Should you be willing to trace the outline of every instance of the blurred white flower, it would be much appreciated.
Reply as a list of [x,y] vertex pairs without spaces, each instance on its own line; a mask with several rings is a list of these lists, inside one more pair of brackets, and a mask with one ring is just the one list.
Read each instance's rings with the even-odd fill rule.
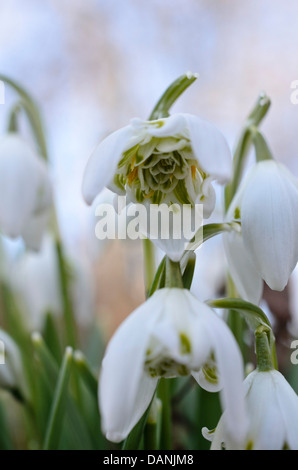
[[99,400],[103,430],[109,440],[119,442],[125,438],[144,413],[153,396],[160,377],[168,378],[192,374],[201,386],[210,391],[221,391],[222,404],[228,417],[229,428],[236,439],[244,436],[245,425],[242,358],[236,342],[230,330],[211,308],[197,299],[187,289],[165,288],[155,292],[148,300],[134,311],[120,326],[109,343],[103,360],[99,383]]
[[284,289],[292,272],[296,265],[298,258],[298,183],[294,176],[290,173],[284,165],[272,160],[267,160],[255,164],[250,170],[241,184],[228,210],[227,220],[241,219],[241,235],[237,233],[230,233],[224,234],[225,249],[231,274],[239,293],[244,299],[258,304],[262,294],[263,279],[271,289],[280,291]]
[[[56,317],[61,316],[63,311],[58,260],[54,238],[48,233],[44,238],[39,252],[25,252],[20,255],[11,263],[9,277],[9,281],[20,311],[23,315],[26,327],[31,331],[41,331],[44,325],[45,317],[48,313]],[[77,260],[72,257],[69,262],[70,264],[70,292],[73,302],[74,311],[77,321],[80,326],[85,326],[89,324],[94,312],[92,282],[86,268]]]
[[[232,171],[232,162],[230,150],[224,137],[215,126],[193,115],[179,113],[169,117],[151,121],[144,121],[136,118],[127,126],[116,131],[102,141],[95,150],[88,161],[83,180],[83,195],[87,203],[91,204],[95,198],[106,186],[118,195],[126,195],[128,202],[150,204],[187,204],[193,207],[197,204],[203,204],[204,217],[208,218],[214,209],[216,197],[212,183],[215,179],[220,183],[225,183],[230,179]],[[185,239],[180,245],[176,239],[164,240],[162,248],[172,260],[179,260],[184,250]]]
[[12,133],[8,133],[0,138],[0,229],[4,235],[14,238],[22,236],[28,248],[35,250],[39,249],[43,233],[48,221],[49,212],[52,202],[52,194],[50,180],[45,162],[37,155],[23,139],[16,134]]
[[0,388],[8,389],[13,392],[21,393],[24,397],[28,397],[28,391],[24,374],[23,369],[22,360],[19,348],[15,342],[8,333],[1,329],[0,330],[0,351],[1,355],[0,368]]
[[219,450],[223,447],[228,450],[280,450],[285,449],[298,450],[298,397],[294,391],[281,373],[276,370],[262,371],[256,370],[249,374],[244,383],[246,391],[246,402],[249,420],[248,431],[246,436],[241,445],[233,441],[226,431],[226,417],[224,412],[215,431],[210,433],[205,427],[202,432],[206,438],[212,440],[211,450]]

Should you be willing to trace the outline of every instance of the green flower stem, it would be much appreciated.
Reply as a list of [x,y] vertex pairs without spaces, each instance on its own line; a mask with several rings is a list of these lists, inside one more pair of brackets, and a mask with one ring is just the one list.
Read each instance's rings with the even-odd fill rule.
[[60,240],[56,240],[56,250],[58,261],[60,280],[60,284],[62,296],[63,307],[63,311],[65,323],[65,330],[67,344],[75,349],[77,342],[77,337],[76,326],[72,304],[70,296],[69,287],[69,276],[65,260],[62,244]]
[[0,80],[7,84],[16,91],[19,96],[21,100],[18,104],[25,112],[27,116],[29,121],[35,138],[38,145],[41,156],[47,161],[48,159],[46,141],[43,129],[43,125],[40,113],[38,107],[28,92],[19,84],[9,78],[5,76],[0,74]]
[[127,437],[123,443],[122,448],[122,450],[138,450],[140,446],[141,440],[143,435],[150,409],[151,404],[150,404],[145,412],[142,417],[134,427]]
[[183,282],[181,272],[180,261],[176,262],[172,261],[169,257],[166,257],[166,270],[165,287],[172,288],[183,288]]
[[257,128],[264,118],[265,117],[270,106],[270,100],[265,94],[261,94],[258,99],[253,109],[247,118],[235,149],[233,160],[233,180],[225,187],[225,210],[227,211],[230,204],[238,188],[243,172],[247,156],[252,143],[252,129]]
[[153,120],[158,119],[169,116],[169,111],[172,106],[176,101],[189,86],[198,78],[198,74],[193,74],[189,72],[189,73],[184,74],[174,81],[165,91],[155,106],[148,120]]
[[268,371],[273,369],[272,355],[272,351],[269,343],[268,336],[270,332],[266,327],[260,326],[255,332],[255,341],[256,349],[257,363],[257,367],[259,371]]
[[44,450],[54,450],[58,448],[65,408],[65,404],[67,397],[68,385],[71,369],[73,354],[72,348],[68,347],[67,346],[64,356],[59,374],[51,409],[48,423],[46,433],[45,439],[43,447]]
[[163,450],[172,450],[173,446],[172,441],[172,412],[171,407],[170,380],[168,379],[161,378],[157,390],[157,395],[160,400],[162,404],[161,419],[161,429],[160,444],[159,448]]
[[143,240],[143,249],[144,263],[144,267],[145,287],[146,297],[148,297],[152,284],[154,280],[156,268],[155,263],[155,249],[153,243],[147,238]]
[[259,162],[266,160],[273,160],[273,157],[271,152],[265,139],[258,129],[256,128],[252,128],[251,133],[252,141],[254,145],[255,149],[256,161]]
[[[229,309],[227,317],[227,322],[231,330],[232,331],[241,351],[244,361],[246,354],[247,350],[246,346],[244,342],[244,334],[246,327],[245,321],[242,317],[237,310]],[[235,298],[239,297],[236,287],[230,275],[228,273],[227,278],[227,284],[226,288],[227,292],[227,298]]]

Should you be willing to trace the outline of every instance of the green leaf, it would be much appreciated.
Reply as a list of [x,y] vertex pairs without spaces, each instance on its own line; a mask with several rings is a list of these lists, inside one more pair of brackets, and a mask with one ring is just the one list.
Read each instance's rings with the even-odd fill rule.
[[196,254],[193,252],[191,252],[185,268],[184,271],[182,278],[183,282],[183,285],[185,289],[190,289],[191,287],[192,282],[195,269],[196,258]]
[[233,159],[233,177],[230,183],[225,187],[225,209],[227,211],[240,183],[247,158],[252,142],[251,130],[258,127],[266,115],[270,106],[270,100],[263,92],[258,98],[255,105],[245,122],[235,149]]
[[166,257],[167,256],[164,256],[158,267],[153,281],[149,291],[148,294],[148,298],[153,295],[154,292],[158,289],[162,287],[164,287],[165,277]]
[[141,418],[129,434],[128,436],[123,443],[122,448],[122,450],[138,450],[140,446],[141,441],[149,413],[152,401],[151,402],[147,409]]

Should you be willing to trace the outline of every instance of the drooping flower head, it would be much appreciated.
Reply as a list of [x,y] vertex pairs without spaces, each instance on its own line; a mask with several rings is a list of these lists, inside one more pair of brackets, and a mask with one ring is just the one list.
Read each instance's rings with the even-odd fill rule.
[[241,353],[230,330],[222,319],[209,307],[195,298],[187,289],[175,288],[164,288],[157,291],[122,323],[110,341],[103,360],[99,381],[99,401],[101,412],[103,430],[109,440],[119,442],[124,439],[139,420],[149,405],[160,377],[168,378],[188,375],[192,375],[202,387],[210,391],[222,390],[221,394],[223,406],[228,416],[228,426],[235,438],[243,435],[245,429],[244,398],[242,386],[243,374]]
[[33,249],[39,249],[43,232],[48,221],[49,210],[52,203],[52,193],[50,179],[45,162],[38,156],[26,141],[14,133],[10,133],[0,138],[0,228],[1,232],[9,237],[16,238],[22,236],[27,246]]
[[281,373],[276,370],[259,371],[257,369],[248,375],[244,382],[246,393],[246,402],[249,420],[247,434],[240,444],[232,440],[227,434],[225,413],[222,416],[214,433],[204,429],[203,432],[205,437],[212,440],[211,450],[219,450],[223,448],[230,450],[280,450],[285,449],[298,450],[298,397],[294,391]]
[[222,134],[211,124],[193,115],[180,113],[166,118],[149,121],[145,121],[136,118],[127,126],[115,132],[102,141],[91,156],[87,165],[83,182],[83,194],[89,205],[106,185],[115,192],[122,195],[126,194],[131,202],[170,203],[190,204],[203,203],[205,216],[209,216],[214,207],[215,195],[210,182],[215,179],[221,183],[228,181],[231,175],[231,156],[229,148]]
[[241,219],[241,235],[236,233],[224,235],[225,246],[232,277],[241,296],[246,300],[258,303],[262,292],[262,278],[272,290],[283,290],[298,260],[298,243],[297,239],[298,223],[298,183],[296,179],[284,165],[273,160],[260,161],[250,169],[240,186],[229,208],[227,215],[227,220],[236,219]]

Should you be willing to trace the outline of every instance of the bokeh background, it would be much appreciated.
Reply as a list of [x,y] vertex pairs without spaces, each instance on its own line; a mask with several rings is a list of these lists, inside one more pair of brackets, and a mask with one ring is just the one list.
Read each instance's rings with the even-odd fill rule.
[[[272,100],[272,107],[262,126],[274,155],[298,176],[298,106],[291,102],[292,82],[298,79],[298,3],[294,0],[251,0],[245,3],[234,0],[87,0],[11,0],[0,3],[0,71],[23,85],[37,100],[44,120],[59,221],[64,242],[69,254],[82,269],[76,296],[81,322],[87,321],[91,312],[98,316],[108,337],[120,321],[144,299],[142,249],[139,243],[121,242],[103,243],[96,240],[94,233],[94,208],[87,207],[81,196],[81,185],[84,168],[93,147],[107,134],[126,124],[134,117],[146,118],[162,92],[173,80],[186,71],[199,72],[199,78],[175,105],[173,110],[193,113],[211,121],[223,131],[232,149],[246,115],[252,107],[260,92],[266,92]],[[194,285],[200,295],[206,298],[220,290],[224,261],[219,239],[198,254],[199,273]],[[272,293],[266,297],[273,310],[278,305],[282,325],[297,311],[294,280],[293,297],[289,300],[287,292],[272,298]],[[0,127],[4,134],[9,109],[15,98],[14,92],[6,89],[6,104],[0,106]],[[32,283],[32,298],[36,297],[38,275],[21,276]],[[16,241],[10,248],[18,250]]]

